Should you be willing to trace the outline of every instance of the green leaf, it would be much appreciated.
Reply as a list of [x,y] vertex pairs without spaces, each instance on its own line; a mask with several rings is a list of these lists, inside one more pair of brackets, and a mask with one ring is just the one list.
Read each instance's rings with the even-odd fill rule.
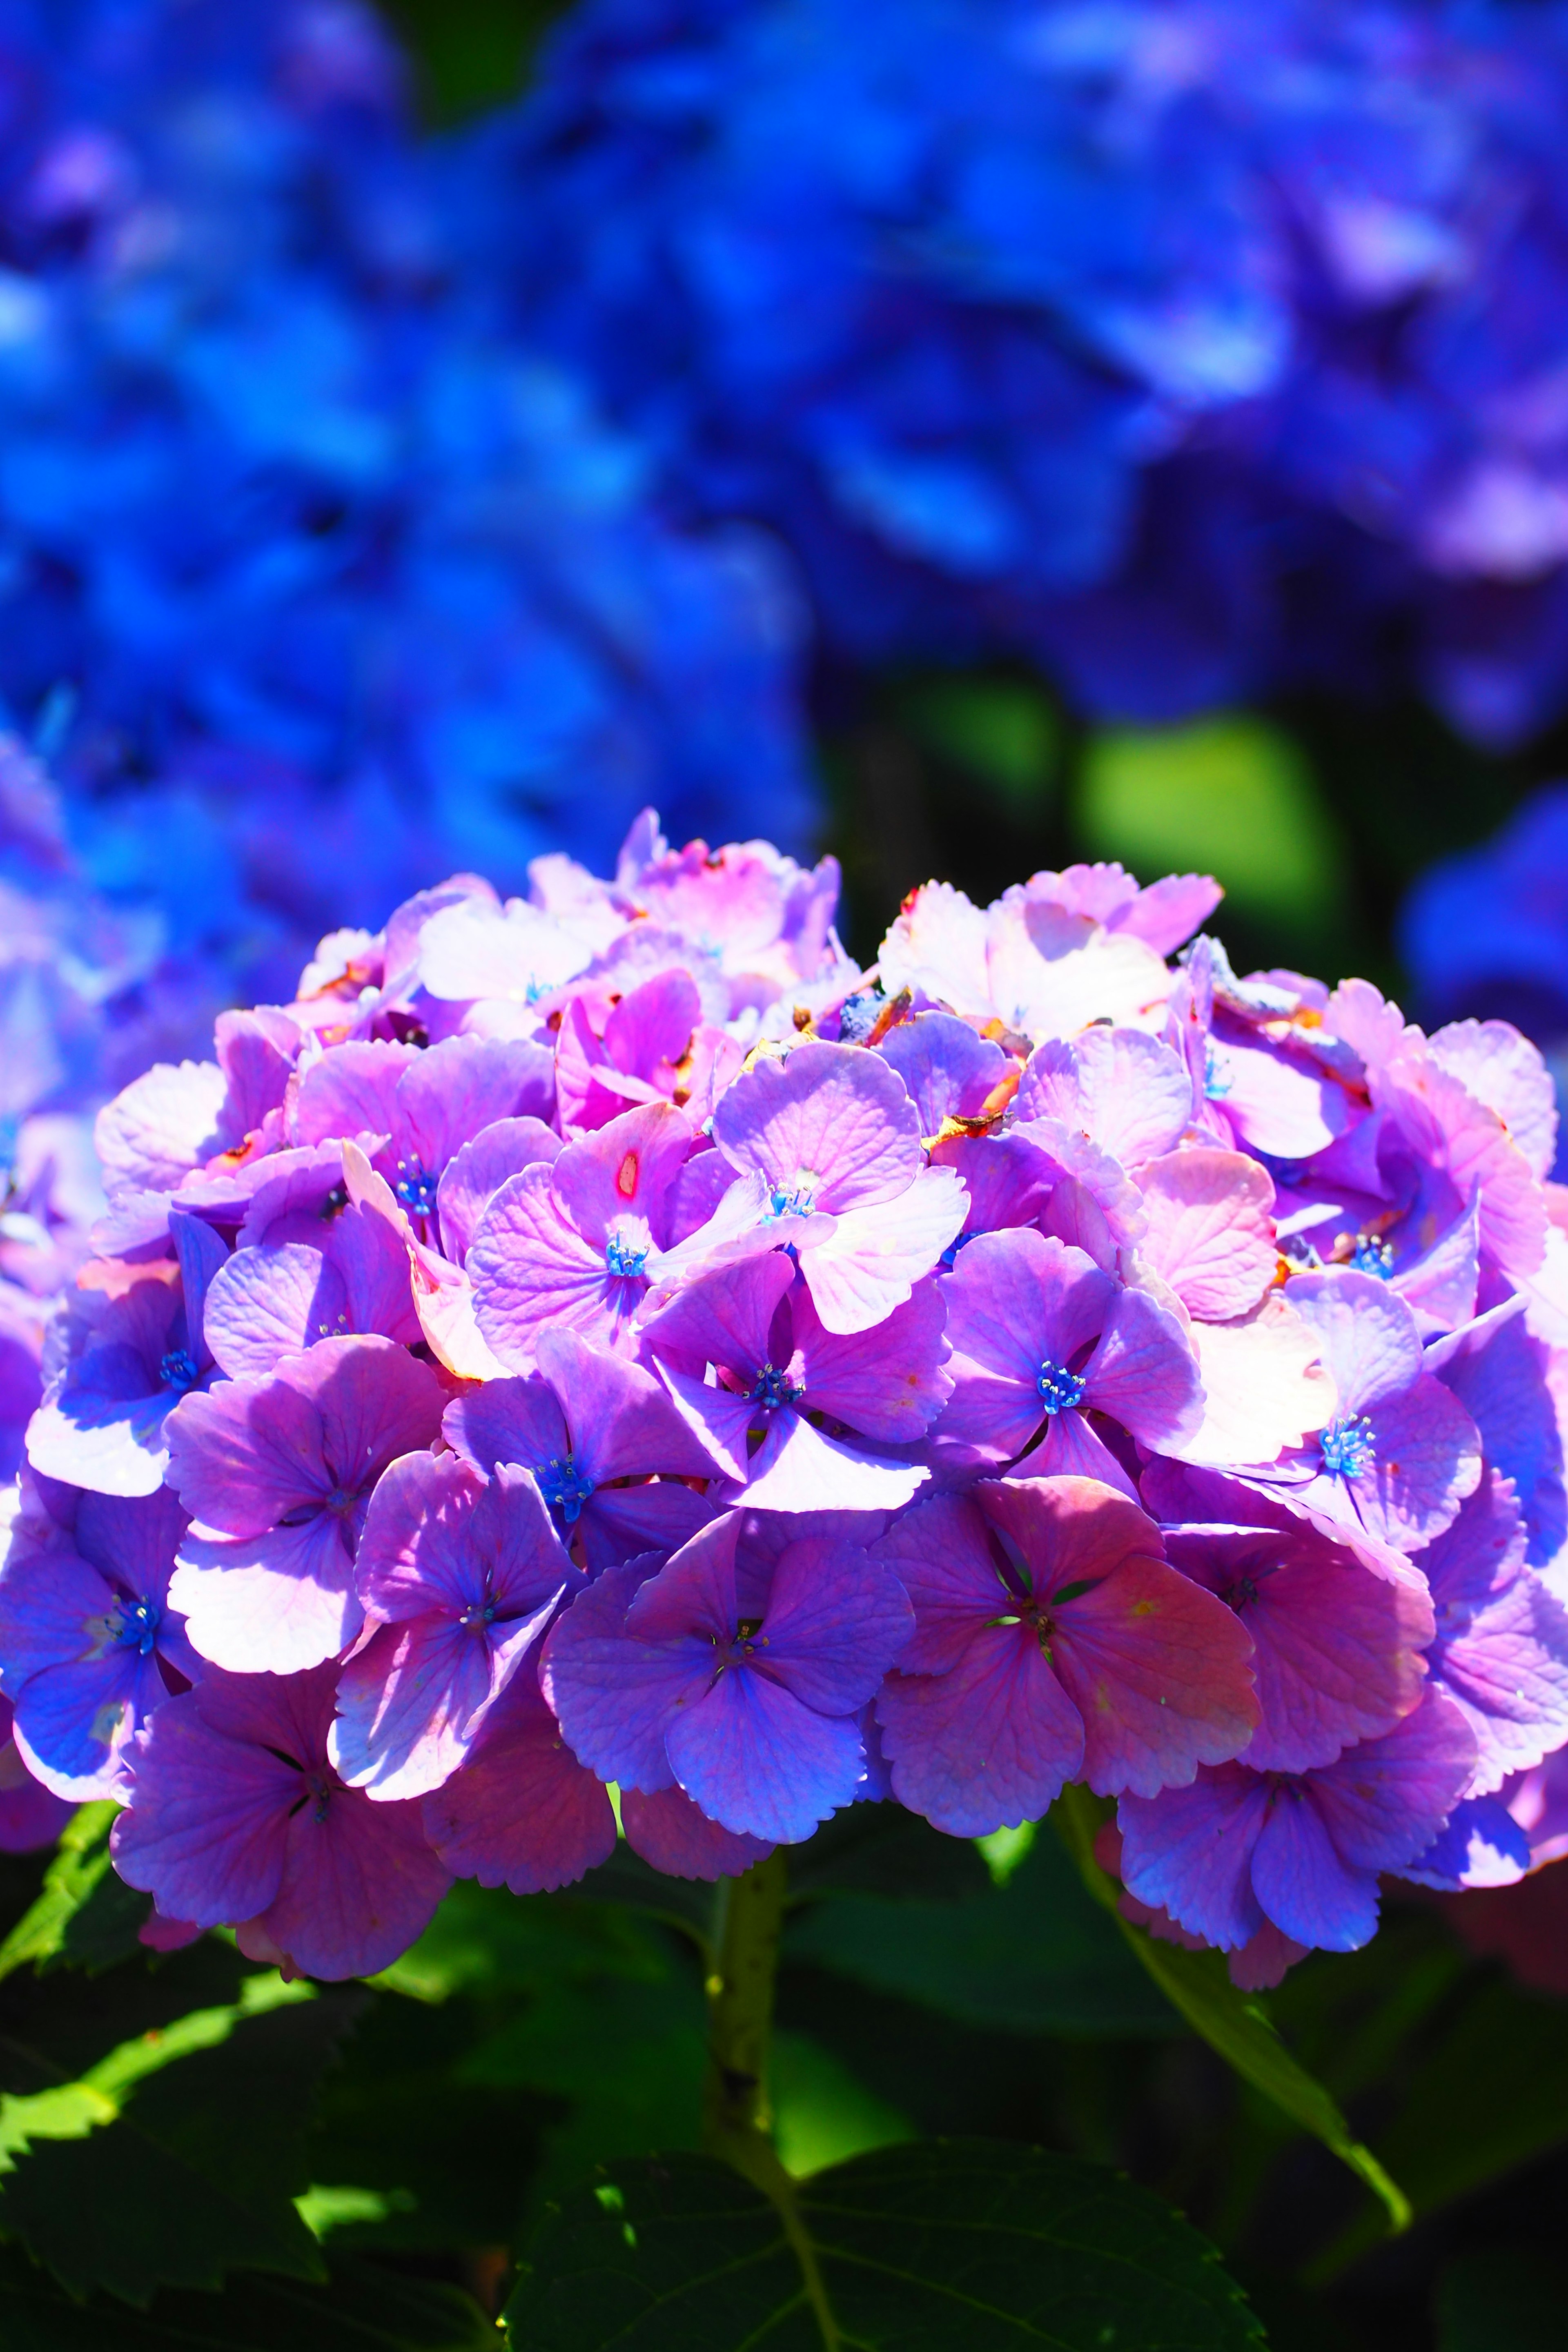
[[1016,820],[1037,819],[1051,803],[1060,746],[1060,722],[1040,687],[1026,680],[955,677],[924,678],[898,697],[898,713],[923,748],[984,782]]
[[[1568,2138],[1568,2008],[1549,1999],[1532,1997],[1502,1978],[1483,1980],[1410,2075],[1403,2103],[1379,2137],[1381,2151],[1407,2190],[1416,2214],[1432,2212],[1521,2165]],[[1314,2279],[1331,2278],[1374,2242],[1374,2233],[1359,2219],[1310,2272]]]
[[1439,2278],[1436,2300],[1436,2352],[1562,2352],[1568,2300],[1568,2269],[1528,2250],[1490,2249],[1461,2255],[1447,2264]]
[[894,1804],[864,1802],[843,1808],[802,1845],[789,1849],[789,1901],[792,1906],[837,1895],[870,1895],[895,1902],[955,1902],[987,1890],[990,1874],[973,1841],[943,1835],[917,1816]]
[[1088,1895],[1055,1839],[1037,1839],[1002,1886],[994,1885],[973,1846],[954,1841],[981,1890],[964,1902],[888,1902],[857,1895],[822,1902],[791,1921],[784,1940],[785,1962],[817,1966],[877,1990],[899,1994],[968,2023],[1026,2033],[1160,2035],[1175,2030],[1169,2009],[1130,1958],[1121,1938]]
[[333,2263],[331,2283],[320,2287],[261,2276],[237,2276],[223,2294],[163,2292],[142,2314],[96,2298],[83,2305],[15,2248],[0,2247],[0,2341],[8,2352],[479,2352],[499,2341],[493,2326],[472,2300],[457,2289],[384,2272],[365,2262]]
[[1043,2345],[1057,2352],[1239,2352],[1262,2341],[1255,2321],[1208,2245],[1160,2200],[1103,2168],[1074,2158],[998,2141],[962,2141],[892,2148],[833,2168],[776,2202],[716,2159],[678,2154],[611,2166],[552,2212],[531,2240],[505,2318],[521,2352],[737,2352],[766,2343],[769,2352],[1016,2352]]
[[241,2003],[194,2014],[110,2052],[80,2081],[3,2103],[0,2129],[5,2170],[0,2181],[0,2231],[21,2241],[74,2295],[103,2287],[142,2305],[159,2284],[216,2288],[233,2267],[263,2268],[310,2280],[324,2275],[320,2251],[292,2202],[310,2185],[304,2139],[315,2081],[363,2000],[356,1992],[318,1996],[270,1976],[248,1979]]
[[[579,1900],[575,1890],[566,1895],[515,1897],[504,1887],[485,1890],[471,1881],[456,1882],[422,1937],[399,1960],[373,1981],[379,1987],[425,2001],[441,2002],[462,1991],[481,1994],[527,1992],[559,1980],[599,1974],[653,1979],[662,1973],[666,1959],[635,1918],[611,1903]],[[658,1878],[645,1864],[637,1864],[658,1887],[677,1887],[680,1883]],[[710,1910],[712,1890],[700,1890]]]
[[800,2179],[863,2153],[915,2140],[919,2136],[910,2118],[863,2084],[847,2065],[812,2035],[776,2028],[771,2038],[769,2084],[774,2139],[781,2162],[788,2173]]
[[1412,2214],[1408,2198],[1371,2151],[1354,2139],[1333,2097],[1289,2054],[1258,1996],[1243,1994],[1231,1984],[1224,1956],[1213,1950],[1191,1951],[1156,1938],[1121,1916],[1118,1885],[1094,1859],[1093,1842],[1103,1813],[1087,1790],[1065,1789],[1050,1816],[1079,1865],[1085,1885],[1097,1902],[1114,1917],[1128,1945],[1178,2012],[1229,2065],[1299,2126],[1320,2139],[1381,2200],[1394,2231],[1407,2227]]
[[111,1869],[109,1835],[120,1808],[109,1800],[83,1805],[66,1825],[38,1897],[0,1945],[0,1980],[29,1963],[41,1971],[56,1966],[75,1965],[95,1973],[137,1950],[139,1930],[153,1909],[151,1897],[126,1885]]

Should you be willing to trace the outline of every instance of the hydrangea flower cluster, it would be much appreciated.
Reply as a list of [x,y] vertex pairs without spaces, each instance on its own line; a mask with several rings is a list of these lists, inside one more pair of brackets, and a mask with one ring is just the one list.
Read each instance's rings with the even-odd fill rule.
[[496,268],[515,272],[518,318],[593,371],[618,415],[647,427],[694,511],[768,517],[805,561],[826,635],[849,658],[1021,652],[1043,662],[1092,713],[1159,719],[1303,682],[1416,688],[1479,742],[1511,744],[1563,712],[1568,676],[1568,436],[1559,332],[1568,265],[1568,12],[1561,5],[1429,5],[1429,0],[874,0],[848,13],[822,0],[589,0],[557,32],[537,92],[473,144],[473,164],[492,194]]
[[488,318],[472,184],[412,121],[402,60],[376,15],[346,0],[0,0],[0,700],[62,778],[72,839],[93,885],[118,907],[159,912],[163,956],[197,1016],[189,1051],[226,1002],[287,993],[312,940],[332,921],[371,923],[434,873],[469,866],[521,887],[530,856],[559,845],[603,863],[647,798],[658,797],[690,831],[747,818],[796,847],[809,840],[816,799],[795,704],[795,593],[755,533],[675,529],[658,511],[642,445],[603,422],[576,376]]
[[1069,1781],[1117,1804],[1107,1843],[1135,1916],[1227,1952],[1239,1982],[1269,1982],[1307,1948],[1352,1949],[1373,1934],[1384,1873],[1452,1890],[1526,1872],[1546,1760],[1568,1739],[1568,1215],[1549,1182],[1557,1117],[1540,1055],[1504,1024],[1459,1023],[1427,1038],[1367,983],[1234,972],[1204,925],[1220,893],[1192,875],[1142,887],[1115,866],[1042,872],[984,908],[939,882],[911,893],[866,972],[838,945],[832,862],[807,872],[763,843],[672,851],[645,814],[607,883],[563,856],[538,859],[521,900],[463,876],[407,901],[381,932],[326,938],[290,1003],[221,1016],[212,1061],[150,1068],[97,1121],[109,1206],[56,1329],[0,1575],[0,1681],[19,1758],[53,1797],[119,1799],[113,1853],[164,1945],[229,1922],[246,1952],[329,1978],[380,1969],[418,1934],[454,1874],[538,1892],[582,1876],[625,1838],[659,1871],[700,1879],[735,1873],[858,1801],[899,1802],[955,1837],[1039,1818]]

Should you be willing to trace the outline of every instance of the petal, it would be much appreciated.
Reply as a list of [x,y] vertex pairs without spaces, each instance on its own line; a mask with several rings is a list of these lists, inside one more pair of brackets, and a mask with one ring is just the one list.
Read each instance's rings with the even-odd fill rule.
[[807,1410],[825,1412],[867,1436],[889,1444],[912,1443],[923,1433],[952,1392],[952,1381],[946,1370],[946,1302],[941,1286],[928,1279],[874,1331],[845,1336],[830,1333],[822,1326],[808,1295],[795,1299],[795,1330]]
[[868,1510],[897,1508],[908,1502],[931,1475],[922,1465],[883,1461],[821,1433],[794,1411],[776,1409],[763,1446],[749,1464],[745,1486],[733,1491],[733,1499],[762,1509],[794,1512],[838,1509]]
[[570,1425],[574,1456],[595,1484],[651,1473],[710,1476],[715,1465],[708,1448],[694,1436],[652,1371],[591,1344],[572,1330],[545,1330],[538,1340],[539,1365],[561,1399]]
[[540,1676],[542,1687],[572,1751],[602,1779],[650,1791],[669,1785],[671,1776],[664,1742],[665,1729],[678,1709],[691,1706],[710,1685],[714,1671],[713,1651],[708,1640],[678,1635],[667,1641],[639,1640],[626,1630],[626,1607],[646,1573],[646,1564],[606,1570],[559,1620],[546,1640]]
[[1039,1045],[1030,1058],[1017,1089],[1016,1110],[1019,1119],[1055,1118],[1085,1133],[1129,1169],[1172,1150],[1192,1117],[1193,1083],[1183,1060],[1163,1043],[1136,1029],[1095,1028],[1069,1040],[1058,1037]]
[[874,1563],[860,1546],[816,1534],[788,1544],[777,1559],[755,1648],[757,1665],[821,1715],[847,1715],[866,1705],[907,1645],[915,1624],[910,1604],[896,1574],[888,1566]]
[[115,1866],[125,1882],[154,1895],[163,1915],[209,1927],[251,1916],[275,1898],[286,1864],[288,1812],[301,1792],[300,1774],[263,1748],[223,1734],[203,1719],[191,1697],[183,1696],[160,1708],[137,1739],[132,1808],[115,1822],[111,1844]]
[[1084,1750],[1082,1720],[1052,1673],[1030,1629],[992,1625],[978,1631],[952,1671],[937,1675],[892,1674],[884,1687],[876,1711],[898,1801],[951,1835],[975,1836],[1044,1816],[1066,1781],[1078,1776]]
[[1117,1819],[1123,1836],[1121,1874],[1129,1891],[1145,1905],[1166,1910],[1179,1924],[1223,1950],[1245,1947],[1264,1925],[1264,1916],[1251,1887],[1250,1859],[1268,1808],[1270,1782],[1236,1764],[1201,1773],[1190,1787],[1168,1789],[1152,1800],[1125,1794],[1118,1803]]
[[810,1040],[781,1059],[761,1059],[731,1086],[713,1114],[713,1142],[740,1173],[759,1172],[771,1184],[793,1192],[808,1177],[820,1207],[837,1213],[860,1206],[889,1202],[906,1190],[921,1166],[919,1118],[897,1073],[880,1057],[849,1046]]
[[562,1139],[536,1117],[500,1118],[481,1129],[455,1154],[441,1174],[437,1192],[437,1210],[443,1254],[460,1267],[489,1202],[510,1177],[536,1163],[552,1164],[563,1147]]
[[1369,1871],[1345,1864],[1306,1789],[1288,1784],[1280,1787],[1258,1838],[1252,1856],[1252,1887],[1267,1916],[1290,1938],[1308,1947],[1345,1952],[1362,1948],[1376,1931],[1378,1913],[1377,1880]]
[[[482,1736],[461,1770],[422,1801],[425,1833],[446,1869],[490,1887],[505,1883],[515,1895],[549,1892],[574,1882],[611,1856],[616,1844],[616,1816],[603,1783],[573,1756],[531,1673],[520,1673],[487,1721]],[[629,1789],[623,1797],[623,1809],[641,1801]]]
[[1250,1669],[1251,1639],[1228,1608],[1158,1560],[1132,1555],[1082,1595],[1052,1603],[1051,1653],[1058,1675],[1085,1720],[1085,1776],[1097,1793],[1153,1795],[1161,1787],[1188,1784],[1200,1764],[1219,1764],[1245,1749],[1259,1719]]
[[1319,1363],[1320,1341],[1279,1292],[1271,1292],[1249,1316],[1228,1323],[1195,1323],[1191,1333],[1197,1349],[1204,1396],[1204,1418],[1198,1429],[1178,1448],[1182,1458],[1198,1464],[1270,1463],[1327,1424],[1335,1416],[1336,1394],[1332,1380]]
[[202,1657],[236,1674],[292,1675],[338,1654],[357,1636],[364,1615],[353,1589],[353,1569],[339,1517],[323,1512],[299,1526],[278,1528],[252,1537],[228,1538],[193,1531],[184,1539],[170,1589],[170,1603],[185,1615],[187,1637]]
[[1398,1868],[1426,1850],[1468,1787],[1475,1766],[1475,1741],[1460,1710],[1437,1693],[1430,1691],[1419,1707],[1383,1738],[1363,1743],[1310,1778],[1314,1799],[1340,1854],[1352,1866],[1371,1871]]
[[866,1767],[862,1738],[853,1718],[822,1717],[761,1674],[732,1667],[702,1696],[674,1717],[665,1739],[675,1778],[703,1811],[725,1829],[777,1843],[800,1843],[837,1809],[852,1801]]
[[868,1330],[907,1300],[915,1284],[931,1272],[963,1227],[968,1202],[962,1182],[950,1168],[926,1167],[899,1197],[872,1207],[856,1207],[836,1213],[835,1230],[824,1240],[800,1245],[800,1257],[817,1314],[828,1330],[845,1333]]
[[238,1249],[216,1276],[206,1301],[205,1340],[223,1370],[232,1378],[268,1378],[282,1355],[302,1351],[314,1339],[339,1334],[349,1328],[347,1291],[342,1276],[320,1249],[294,1242],[278,1246]]
[[731,1832],[710,1821],[681,1789],[674,1786],[653,1793],[627,1790],[622,1798],[621,1815],[627,1843],[658,1872],[680,1878],[712,1882],[721,1877],[738,1876],[774,1850],[772,1842]]
[[1267,1171],[1246,1155],[1198,1147],[1151,1160],[1136,1170],[1148,1222],[1142,1254],[1194,1317],[1212,1322],[1227,1321],[1252,1311],[1274,1280],[1277,1262],[1273,1219],[1274,1186]]
[[1016,1605],[993,1554],[984,1520],[971,1499],[941,1494],[901,1514],[870,1552],[898,1577],[914,1611],[915,1629],[900,1658],[904,1674],[946,1675],[957,1666],[980,1631]]
[[613,1344],[626,1318],[625,1283],[612,1283],[607,1275],[604,1244],[587,1240],[564,1218],[553,1194],[554,1171],[537,1165],[509,1180],[491,1200],[468,1254],[467,1270],[473,1286],[476,1318],[482,1335],[500,1362],[515,1371],[531,1369],[537,1339],[546,1328],[567,1326]]
[[1138,1441],[1152,1448],[1168,1448],[1196,1433],[1203,1415],[1203,1391],[1197,1365],[1177,1319],[1142,1291],[1122,1290],[1116,1297],[1095,1351],[1085,1367],[1085,1404],[1120,1421]]
[[407,1949],[427,1926],[451,1878],[426,1842],[417,1804],[374,1803],[358,1790],[338,1789],[322,1806],[306,1803],[289,1820],[282,1885],[257,1923],[299,1972],[329,1980],[377,1973]]

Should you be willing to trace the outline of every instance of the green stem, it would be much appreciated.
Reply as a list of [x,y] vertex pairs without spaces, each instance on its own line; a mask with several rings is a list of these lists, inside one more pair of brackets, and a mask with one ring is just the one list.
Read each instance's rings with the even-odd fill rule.
[[795,2183],[782,2165],[773,2143],[768,2073],[777,1954],[784,1916],[787,1874],[784,1853],[780,1849],[739,1877],[718,1882],[713,1936],[713,1971],[708,1979],[708,2060],[703,2105],[703,2143],[708,2152],[727,2161],[773,2203],[801,2270],[804,2289],[816,2321],[826,2352],[839,2352],[843,2340],[828,2302],[816,2252],[799,2210]]

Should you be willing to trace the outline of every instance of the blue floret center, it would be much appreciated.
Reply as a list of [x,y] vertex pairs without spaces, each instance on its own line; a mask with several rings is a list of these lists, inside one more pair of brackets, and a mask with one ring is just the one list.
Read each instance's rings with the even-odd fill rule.
[[606,1243],[605,1256],[607,1274],[616,1278],[637,1278],[643,1275],[648,1254],[647,1248],[627,1244],[618,1235],[612,1235]]
[[767,1409],[794,1405],[804,1396],[804,1387],[791,1380],[786,1372],[767,1364],[763,1367],[750,1393],[750,1401],[758,1402]]
[[144,1657],[153,1653],[163,1613],[160,1604],[147,1596],[121,1601],[114,1638],[121,1647],[137,1651]]
[[768,1214],[772,1219],[787,1215],[808,1215],[813,1213],[816,1192],[815,1181],[811,1180],[798,1180],[792,1185],[775,1184],[769,1195]]
[[1333,1420],[1323,1432],[1320,1442],[1323,1467],[1330,1475],[1353,1478],[1362,1475],[1373,1463],[1375,1452],[1372,1426],[1364,1415]]
[[1353,1270],[1386,1281],[1393,1276],[1394,1261],[1392,1245],[1369,1233],[1357,1235],[1350,1263]]
[[1053,1416],[1063,1411],[1078,1407],[1083,1400],[1087,1384],[1084,1378],[1068,1370],[1047,1359],[1041,1363],[1035,1385],[1047,1414]]
[[182,1348],[171,1350],[164,1354],[160,1362],[159,1376],[163,1385],[183,1391],[188,1390],[195,1385],[200,1376],[198,1364],[189,1349]]
[[560,1513],[569,1526],[576,1521],[584,1506],[594,1496],[595,1485],[578,1468],[572,1454],[552,1460],[537,1475],[540,1490],[548,1506]]
[[425,1218],[431,1216],[436,1209],[438,1176],[417,1164],[401,1163],[394,1190],[398,1199],[411,1213]]

